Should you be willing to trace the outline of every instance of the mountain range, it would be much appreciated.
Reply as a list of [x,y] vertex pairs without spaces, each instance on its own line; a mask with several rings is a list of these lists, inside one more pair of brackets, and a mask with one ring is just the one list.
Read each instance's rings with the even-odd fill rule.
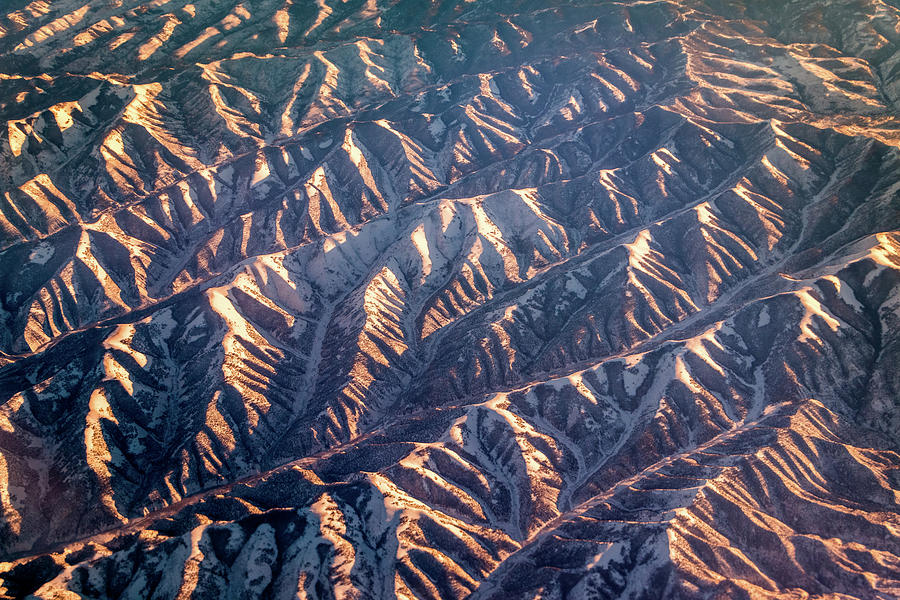
[[892,0],[6,0],[0,11],[0,364],[0,598],[185,599],[880,599],[900,598],[900,4]]

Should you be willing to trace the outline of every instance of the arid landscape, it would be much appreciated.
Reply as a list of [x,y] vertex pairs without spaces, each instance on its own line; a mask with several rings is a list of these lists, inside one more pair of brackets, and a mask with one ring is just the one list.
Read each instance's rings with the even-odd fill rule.
[[532,599],[887,600],[900,598],[900,1],[885,0],[4,0],[0,6],[0,442],[0,599]]

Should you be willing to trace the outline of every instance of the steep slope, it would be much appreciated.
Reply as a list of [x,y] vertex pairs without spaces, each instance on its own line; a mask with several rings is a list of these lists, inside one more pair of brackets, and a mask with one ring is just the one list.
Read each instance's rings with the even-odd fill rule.
[[0,20],[0,182],[0,559],[0,592],[4,597],[175,598],[685,598],[892,597],[900,594],[900,339],[900,119],[900,10],[883,0],[540,2],[524,0],[420,3],[403,1],[83,2],[15,2]]

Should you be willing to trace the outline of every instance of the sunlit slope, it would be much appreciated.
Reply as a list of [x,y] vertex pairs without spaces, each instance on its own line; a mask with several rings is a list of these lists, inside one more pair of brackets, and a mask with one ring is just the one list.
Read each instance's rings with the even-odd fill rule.
[[91,598],[447,598],[790,597],[836,593],[857,599],[900,595],[900,411],[900,288],[900,122],[897,118],[900,12],[887,2],[489,2],[275,1],[217,3],[156,2],[13,2],[0,26],[0,319],[0,559],[0,591],[7,597],[68,593]]

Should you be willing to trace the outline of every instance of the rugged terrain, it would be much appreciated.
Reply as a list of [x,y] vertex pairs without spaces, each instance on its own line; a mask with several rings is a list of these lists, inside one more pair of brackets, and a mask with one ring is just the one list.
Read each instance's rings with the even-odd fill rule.
[[898,598],[900,594],[900,12],[894,0],[431,0],[6,0],[0,10],[0,436],[0,597],[5,598],[635,598]]

